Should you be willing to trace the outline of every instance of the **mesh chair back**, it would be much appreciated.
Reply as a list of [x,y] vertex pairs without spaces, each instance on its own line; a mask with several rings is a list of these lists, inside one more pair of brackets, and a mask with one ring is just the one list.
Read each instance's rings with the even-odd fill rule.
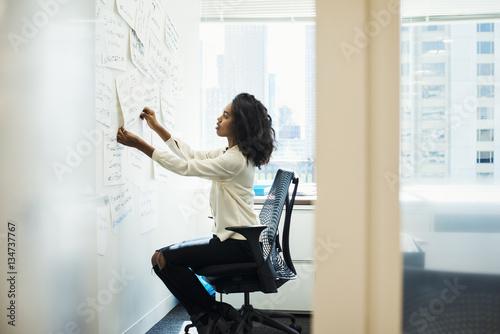
[[[287,206],[287,219],[291,214],[291,210],[293,206],[293,200],[290,202],[288,197],[290,184],[294,178],[294,173],[291,171],[286,171],[279,169],[276,175],[272,186],[266,199],[259,215],[260,221],[262,225],[268,226],[262,233],[262,245],[264,258],[267,260],[269,259],[275,272],[277,278],[289,280],[296,278],[296,274],[292,269],[291,259],[287,259],[290,265],[284,260],[279,242],[278,231],[279,224],[282,212],[285,205]],[[296,187],[292,196],[295,197]],[[288,247],[288,241],[285,246]]]

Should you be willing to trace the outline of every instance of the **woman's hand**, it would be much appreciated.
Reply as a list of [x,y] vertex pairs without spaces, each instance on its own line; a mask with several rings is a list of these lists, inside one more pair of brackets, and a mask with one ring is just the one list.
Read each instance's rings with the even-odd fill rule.
[[123,126],[118,129],[117,138],[118,143],[122,144],[123,145],[131,147],[136,147],[137,149],[139,142],[142,140],[138,136],[132,133],[125,130],[124,126]]
[[156,118],[155,113],[151,108],[145,107],[141,113],[139,117],[147,122],[149,127],[154,131],[161,137],[163,141],[168,141],[166,140],[170,139],[171,135],[168,131],[159,124]]
[[156,118],[155,112],[151,109],[147,107],[145,107],[142,112],[141,111],[140,117],[142,120],[146,120],[147,123],[150,128],[156,131],[156,129],[160,126]]

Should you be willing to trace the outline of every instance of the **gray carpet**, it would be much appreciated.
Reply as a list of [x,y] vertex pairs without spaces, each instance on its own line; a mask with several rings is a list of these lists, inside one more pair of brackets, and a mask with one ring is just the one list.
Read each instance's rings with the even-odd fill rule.
[[[184,326],[189,323],[189,316],[183,307],[179,304],[173,309],[162,319],[145,334],[180,334],[184,333]],[[302,326],[301,334],[311,334],[311,317],[308,315],[295,315],[298,323]],[[254,324],[254,328],[252,334],[276,334],[284,332],[258,324]],[[191,334],[196,333],[195,329],[191,329],[189,333]],[[283,319],[283,323],[289,324],[289,320]]]

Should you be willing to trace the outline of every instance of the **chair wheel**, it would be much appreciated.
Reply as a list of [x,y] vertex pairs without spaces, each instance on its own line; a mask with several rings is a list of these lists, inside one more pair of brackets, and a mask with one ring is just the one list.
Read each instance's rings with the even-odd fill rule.
[[289,327],[295,330],[300,333],[302,330],[302,328],[300,324],[295,322],[296,323],[291,323]]

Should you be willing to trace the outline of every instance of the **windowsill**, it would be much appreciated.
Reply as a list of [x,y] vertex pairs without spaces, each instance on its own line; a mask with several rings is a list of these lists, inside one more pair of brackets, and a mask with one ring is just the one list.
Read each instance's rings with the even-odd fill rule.
[[[295,201],[294,205],[315,205],[316,203],[316,196],[306,196],[298,195],[295,197]],[[267,196],[255,196],[254,204],[259,205],[264,204],[265,200],[266,200]]]
[[[317,197],[316,187],[316,183],[299,183],[295,200],[295,205],[315,205]],[[262,195],[260,196],[256,195],[254,201],[255,204],[260,205],[264,203],[268,195]],[[292,188],[289,189],[292,191]]]

